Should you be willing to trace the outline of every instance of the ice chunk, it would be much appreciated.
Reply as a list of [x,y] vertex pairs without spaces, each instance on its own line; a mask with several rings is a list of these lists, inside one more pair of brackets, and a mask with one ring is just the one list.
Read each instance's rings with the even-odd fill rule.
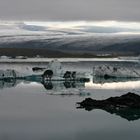
[[62,66],[60,62],[56,59],[54,60],[53,60],[50,62],[49,63],[47,69],[49,69],[53,71],[53,75],[56,76],[60,75],[62,72]]
[[135,77],[139,78],[140,76],[140,70],[133,68],[122,67],[116,66],[105,65],[101,65],[99,66],[95,66],[93,69],[93,74],[94,76],[103,77],[107,79],[108,78],[122,77],[126,78],[124,77]]
[[63,68],[61,63],[56,59],[55,59],[50,62],[49,63],[46,70],[44,71],[48,70],[52,70],[53,72],[53,79],[56,78],[57,80],[57,78],[61,79],[62,78],[67,78],[64,76],[68,74],[67,73],[69,73],[68,76],[69,74],[69,78],[75,78],[76,79],[85,78],[86,76],[84,72],[70,71],[65,71]]
[[6,69],[8,70],[0,70],[0,79],[10,78],[14,78],[21,77],[23,76],[18,72],[14,70],[10,69]]

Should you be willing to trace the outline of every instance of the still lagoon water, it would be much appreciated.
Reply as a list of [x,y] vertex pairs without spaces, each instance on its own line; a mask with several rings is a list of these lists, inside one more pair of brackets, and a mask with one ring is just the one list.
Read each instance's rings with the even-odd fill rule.
[[[62,65],[65,70],[74,70],[79,71],[86,72],[90,79],[90,82],[84,83],[76,83],[52,82],[51,85],[53,85],[51,89],[47,89],[47,87],[41,83],[34,80],[30,81],[25,80],[5,81],[0,80],[0,140],[32,140],[30,139],[38,140],[59,140],[57,139],[66,140],[94,140],[92,139],[99,140],[105,139],[112,140],[133,140],[139,140],[140,136],[139,129],[140,131],[140,116],[134,119],[132,114],[132,119],[128,119],[128,115],[131,115],[130,111],[126,114],[122,114],[107,112],[104,110],[96,109],[91,111],[87,111],[83,109],[77,109],[77,102],[83,101],[85,98],[90,97],[94,99],[105,99],[109,97],[118,96],[122,95],[128,92],[132,92],[136,93],[140,95],[140,79],[132,79],[113,81],[101,81],[95,80],[92,74],[94,66],[102,64],[115,65],[130,67],[139,67],[139,62],[135,61],[111,61],[107,60],[101,61],[93,60],[81,61],[83,60],[71,61],[62,61]],[[0,62],[0,69],[15,69],[20,72],[25,73],[33,74],[32,67],[46,67],[49,62],[28,62]]]

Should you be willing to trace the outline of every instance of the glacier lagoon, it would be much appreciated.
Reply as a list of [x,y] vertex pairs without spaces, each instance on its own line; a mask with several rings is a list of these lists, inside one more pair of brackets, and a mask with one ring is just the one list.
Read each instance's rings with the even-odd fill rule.
[[[126,139],[130,140],[132,139],[136,140],[139,139],[140,120],[140,116],[137,117],[137,119],[128,120],[127,116],[131,115],[131,112],[128,112],[124,115],[116,113],[107,112],[103,110],[98,109],[90,111],[86,111],[83,109],[77,109],[77,102],[80,102],[86,98],[90,97],[94,99],[105,99],[109,97],[113,97],[122,95],[128,92],[133,92],[140,95],[140,78],[122,79],[110,79],[112,80],[104,79],[96,79],[93,75],[93,67],[100,65],[116,65],[121,67],[134,68],[139,68],[140,66],[139,61],[136,60],[130,61],[114,59],[115,60],[109,59],[86,59],[66,59],[60,59],[62,65],[65,70],[74,70],[84,72],[86,72],[88,77],[90,78],[90,82],[83,83],[73,82],[52,82],[45,85],[33,79],[29,80],[22,79],[18,79],[11,81],[1,80],[0,83],[0,139],[15,139],[13,140],[22,139],[36,139],[34,140],[43,139],[48,139],[52,140],[61,139],[63,140],[68,139],[78,140],[87,139],[93,139],[100,140],[106,138],[110,140],[115,139]],[[0,68],[4,70],[9,69],[14,69],[20,72],[25,73],[31,75],[35,73],[32,70],[33,67],[46,67],[51,59],[43,60],[45,61],[33,60],[20,60],[12,62],[7,60],[0,62]],[[51,89],[46,88],[51,84]],[[131,117],[135,116],[136,111]]]

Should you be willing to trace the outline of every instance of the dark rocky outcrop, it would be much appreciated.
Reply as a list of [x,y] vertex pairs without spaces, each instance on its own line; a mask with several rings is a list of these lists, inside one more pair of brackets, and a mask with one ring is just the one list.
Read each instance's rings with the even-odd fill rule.
[[41,71],[45,70],[46,68],[37,67],[33,67],[32,69],[34,72]]
[[107,99],[103,100],[96,100],[89,98],[87,98],[83,101],[76,104],[78,104],[80,105],[76,108],[85,108],[85,110],[90,111],[94,109],[101,109],[106,111],[112,114],[115,114],[120,116],[130,121],[132,120],[136,120],[140,118],[140,96],[134,93],[130,93],[130,92],[126,94],[119,97],[111,97]]
[[53,71],[48,69],[48,70],[45,71],[43,75],[43,79],[46,78],[50,80],[51,80],[51,79],[53,75]]

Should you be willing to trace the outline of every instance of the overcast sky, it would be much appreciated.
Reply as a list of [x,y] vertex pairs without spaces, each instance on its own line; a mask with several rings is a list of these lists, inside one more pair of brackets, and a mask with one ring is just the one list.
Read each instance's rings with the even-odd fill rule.
[[67,20],[75,20],[111,20],[132,21],[140,21],[140,0],[0,0],[0,19],[3,20],[55,20],[60,21]]

